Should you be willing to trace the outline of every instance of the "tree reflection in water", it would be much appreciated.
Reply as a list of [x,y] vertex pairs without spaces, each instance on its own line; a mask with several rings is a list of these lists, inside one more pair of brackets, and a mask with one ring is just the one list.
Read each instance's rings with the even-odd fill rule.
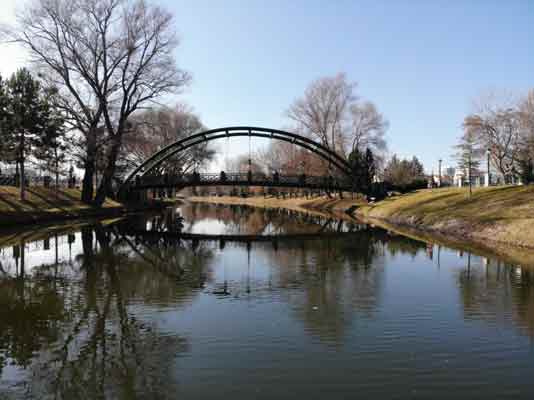
[[[69,265],[47,264],[32,266],[31,272],[25,271],[24,258],[27,246],[19,246],[21,266],[14,275],[3,275],[0,279],[0,377],[9,367],[15,391],[22,397],[43,399],[50,398],[135,398],[139,396],[151,398],[167,397],[175,392],[176,378],[173,374],[175,356],[188,351],[188,340],[178,335],[161,333],[156,322],[138,316],[139,306],[148,307],[153,303],[179,305],[189,302],[196,294],[195,276],[204,281],[208,275],[207,265],[212,253],[202,250],[194,257],[183,251],[162,269],[163,259],[171,260],[170,254],[160,253],[158,259],[144,250],[134,252],[114,230],[97,227],[84,227],[81,232],[82,251]],[[182,276],[171,276],[168,271],[179,267],[182,272]],[[186,275],[191,285],[180,284],[179,279]],[[179,263],[189,258],[196,261]]]
[[[178,384],[177,357],[190,352],[196,331],[188,336],[164,329],[160,312],[183,310],[185,315],[192,310],[210,311],[214,305],[231,319],[250,318],[238,302],[252,301],[261,311],[288,309],[288,326],[293,323],[314,341],[337,346],[354,345],[352,335],[360,339],[358,321],[366,320],[365,326],[379,325],[385,298],[394,296],[386,272],[398,256],[414,260],[414,264],[431,267],[435,246],[349,221],[322,215],[236,206],[230,207],[195,205],[144,218],[137,216],[109,226],[83,226],[77,234],[73,257],[66,257],[66,248],[58,249],[58,235],[45,239],[45,249],[54,243],[55,257],[32,256],[33,242],[23,236],[11,240],[13,257],[0,257],[0,398],[9,397],[1,391],[11,390],[9,395],[25,398],[175,398]],[[522,332],[534,337],[534,277],[530,270],[463,253],[462,266],[450,265],[452,252],[446,251],[448,268],[453,277],[453,290],[458,291],[465,321],[483,321],[488,324],[513,322]],[[218,221],[209,240],[189,234],[206,221]],[[247,240],[224,239],[216,235],[249,235]],[[234,275],[226,280],[226,265],[232,265]],[[239,338],[238,333],[226,330],[231,339]],[[272,314],[271,318],[285,319],[286,315]],[[218,289],[221,281],[225,281],[223,293]],[[71,232],[68,236],[69,254],[71,246]]]
[[534,338],[534,274],[532,270],[500,261],[475,256],[470,253],[459,252],[465,264],[458,273],[457,278],[465,318],[469,320],[484,320],[491,323],[499,323],[505,325],[509,322],[507,317],[511,312],[511,317],[524,333]]

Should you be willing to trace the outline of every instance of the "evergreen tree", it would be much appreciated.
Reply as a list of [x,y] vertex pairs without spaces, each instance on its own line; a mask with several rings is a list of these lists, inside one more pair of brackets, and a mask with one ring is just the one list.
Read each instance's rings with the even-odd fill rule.
[[351,166],[353,179],[355,188],[359,190],[362,189],[362,179],[364,174],[363,171],[363,158],[358,148],[356,148],[348,155],[348,161]]
[[65,170],[63,165],[66,159],[65,128],[65,118],[56,106],[56,90],[52,89],[43,90],[44,95],[41,102],[41,118],[43,130],[36,140],[36,146],[33,154],[35,158],[44,162],[48,171],[54,173],[55,177],[55,185],[57,189],[59,185],[59,176],[61,172]]
[[372,183],[376,173],[376,166],[373,153],[368,147],[364,155],[356,148],[349,154],[348,161],[350,164],[353,172],[354,182],[357,188],[358,189],[364,192],[368,192],[372,185]]
[[9,105],[7,85],[6,80],[5,82],[0,74],[0,162],[7,162],[10,160],[10,156],[9,152],[10,148],[10,143],[12,139],[11,134],[11,130],[9,124],[9,111],[8,107]]
[[376,166],[374,156],[371,150],[372,149],[367,148],[364,161],[365,161],[364,167],[365,165],[366,178],[365,176],[366,182],[365,181],[366,185],[369,191],[372,186],[375,177],[376,171]]
[[9,99],[9,113],[10,125],[13,137],[11,142],[12,148],[16,156],[16,161],[20,170],[20,196],[23,201],[25,197],[25,187],[26,183],[25,174],[25,164],[32,145],[36,144],[37,137],[42,130],[41,111],[39,97],[41,88],[39,82],[32,77],[28,70],[23,68],[17,71],[8,81]]
[[20,168],[19,180],[20,188],[20,198],[24,201],[26,184],[25,173],[25,167],[29,157],[36,146],[43,146],[44,141],[43,137],[46,135],[47,111],[43,104],[42,93],[42,89],[40,83],[34,79],[28,70],[24,68],[15,72],[7,82],[7,99],[6,124],[7,128],[4,132],[6,141],[6,146],[9,153],[14,154],[17,170]]
[[460,143],[454,147],[459,151],[455,154],[458,161],[458,167],[464,171],[468,178],[469,186],[469,198],[472,194],[472,177],[474,172],[477,171],[480,165],[480,158],[482,154],[482,150],[479,145],[479,141],[474,133],[471,129],[466,129],[466,130],[460,139]]

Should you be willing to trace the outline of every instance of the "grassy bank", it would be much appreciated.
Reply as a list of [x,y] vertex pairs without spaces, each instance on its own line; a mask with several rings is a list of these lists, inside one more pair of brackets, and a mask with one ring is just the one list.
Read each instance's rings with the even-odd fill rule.
[[361,206],[356,213],[362,217],[385,221],[389,223],[426,232],[448,235],[456,240],[468,240],[486,246],[493,244],[503,246],[518,246],[534,249],[534,186],[479,188],[474,190],[472,198],[468,197],[467,189],[456,188],[424,190],[385,200],[373,205]]
[[0,226],[5,227],[15,227],[16,225],[46,222],[64,219],[68,219],[103,216],[117,214],[123,211],[123,204],[107,199],[101,208],[96,208],[88,205],[81,202],[81,192],[76,189],[61,189],[57,191],[54,189],[48,189],[41,187],[31,187],[27,189],[25,200],[21,200],[19,194],[19,189],[14,187],[0,186]]

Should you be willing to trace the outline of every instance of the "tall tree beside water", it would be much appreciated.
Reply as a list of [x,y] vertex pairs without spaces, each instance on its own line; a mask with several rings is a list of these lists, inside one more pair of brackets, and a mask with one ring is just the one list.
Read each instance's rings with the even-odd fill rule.
[[97,205],[101,205],[106,195],[111,194],[113,180],[123,138],[130,127],[128,120],[136,110],[148,106],[162,96],[178,92],[189,83],[190,75],[176,66],[175,51],[179,43],[174,31],[172,15],[163,8],[142,0],[39,0],[29,4],[18,17],[16,26],[8,30],[9,37],[29,50],[30,62],[40,70],[44,80],[58,87],[62,107],[68,116],[70,126],[80,132],[82,145],[79,156],[85,171],[82,188],[82,200],[88,203],[93,199],[93,183],[98,141],[104,137],[106,142],[105,162],[101,180],[94,201]]
[[3,126],[3,132],[4,148],[13,155],[15,161],[20,171],[20,197],[23,201],[25,197],[26,180],[25,169],[28,159],[38,146],[42,145],[46,135],[49,131],[49,111],[43,98],[43,90],[39,81],[33,78],[29,71],[25,69],[19,69],[7,82],[7,108]]

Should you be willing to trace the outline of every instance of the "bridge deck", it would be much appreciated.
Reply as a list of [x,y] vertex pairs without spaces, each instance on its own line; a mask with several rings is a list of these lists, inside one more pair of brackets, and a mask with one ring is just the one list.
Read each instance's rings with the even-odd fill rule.
[[136,178],[135,182],[131,187],[135,189],[164,188],[183,188],[193,186],[247,186],[280,187],[340,190],[348,191],[355,190],[354,186],[349,178],[341,178],[329,176],[311,176],[303,174],[299,175],[269,175],[261,173],[195,173],[179,175],[149,175]]

